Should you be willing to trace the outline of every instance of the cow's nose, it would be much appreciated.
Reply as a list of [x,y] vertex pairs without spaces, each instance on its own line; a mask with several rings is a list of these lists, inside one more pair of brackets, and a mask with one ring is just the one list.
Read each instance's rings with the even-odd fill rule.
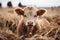
[[29,21],[28,24],[29,26],[33,26],[33,22]]

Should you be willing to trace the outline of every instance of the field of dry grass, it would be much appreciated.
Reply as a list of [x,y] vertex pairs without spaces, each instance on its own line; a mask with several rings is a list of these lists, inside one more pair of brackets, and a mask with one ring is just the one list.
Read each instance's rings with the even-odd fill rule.
[[45,17],[51,24],[49,28],[46,28],[46,31],[44,28],[40,34],[36,34],[33,36],[29,38],[25,38],[27,37],[17,35],[17,30],[16,30],[18,23],[20,19],[20,17],[14,12],[14,8],[0,8],[0,40],[60,40],[60,8],[45,8],[47,9],[47,13],[42,16]]

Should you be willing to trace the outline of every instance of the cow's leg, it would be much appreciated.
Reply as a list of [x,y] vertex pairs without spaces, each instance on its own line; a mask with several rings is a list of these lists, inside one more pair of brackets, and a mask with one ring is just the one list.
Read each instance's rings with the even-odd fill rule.
[[21,16],[21,20],[20,18],[17,28],[17,31],[18,35],[22,35],[22,31],[23,25],[23,16]]

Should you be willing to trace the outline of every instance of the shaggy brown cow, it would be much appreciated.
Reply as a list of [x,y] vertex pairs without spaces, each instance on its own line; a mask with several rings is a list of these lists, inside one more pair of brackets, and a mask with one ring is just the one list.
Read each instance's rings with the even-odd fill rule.
[[25,7],[24,9],[18,8],[15,9],[15,12],[21,17],[21,21],[20,19],[17,29],[17,30],[20,35],[25,35],[34,34],[36,31],[36,29],[40,31],[41,31],[41,27],[46,26],[50,25],[49,24],[49,23],[46,19],[42,18],[40,19],[41,16],[45,13],[46,13],[46,10],[44,9],[38,9],[34,7]]

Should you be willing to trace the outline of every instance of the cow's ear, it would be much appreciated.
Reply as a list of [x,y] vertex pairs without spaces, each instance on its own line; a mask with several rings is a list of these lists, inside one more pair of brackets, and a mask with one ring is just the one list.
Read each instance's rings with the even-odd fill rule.
[[46,12],[46,9],[40,9],[37,11],[37,15],[41,16],[42,15]]
[[24,11],[21,9],[17,8],[16,10],[15,8],[15,12],[19,15],[24,15]]

